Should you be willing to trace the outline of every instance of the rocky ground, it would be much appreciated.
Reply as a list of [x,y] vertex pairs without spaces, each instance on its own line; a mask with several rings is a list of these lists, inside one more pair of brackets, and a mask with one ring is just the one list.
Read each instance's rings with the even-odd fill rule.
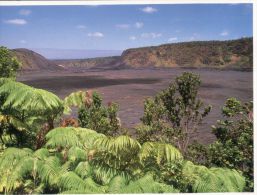
[[253,99],[253,72],[228,71],[189,69],[182,69],[174,68],[172,69],[150,69],[134,70],[130,69],[124,70],[115,70],[95,71],[91,70],[86,72],[56,71],[58,72],[24,72],[19,74],[18,80],[32,86],[45,89],[55,93],[62,98],[74,91],[92,89],[99,91],[102,94],[105,104],[111,101],[116,102],[120,105],[119,117],[120,116],[123,126],[129,128],[133,131],[133,127],[140,122],[140,118],[143,114],[143,103],[145,98],[153,96],[161,90],[166,88],[173,79],[185,71],[191,71],[200,74],[202,80],[202,84],[199,92],[200,98],[202,98],[206,104],[210,104],[214,107],[210,114],[206,117],[201,126],[198,133],[192,136],[199,141],[203,143],[211,143],[215,138],[211,131],[211,125],[216,124],[216,121],[222,117],[221,112],[221,108],[228,97],[235,97],[243,101],[248,101]]

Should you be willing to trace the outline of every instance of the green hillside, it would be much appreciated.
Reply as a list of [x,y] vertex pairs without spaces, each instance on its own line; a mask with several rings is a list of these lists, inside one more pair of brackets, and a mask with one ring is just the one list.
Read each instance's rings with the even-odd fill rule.
[[177,43],[161,45],[160,46],[148,47],[129,49],[124,51],[121,58],[121,63],[130,67],[136,68],[147,67],[203,67],[237,69],[252,69],[253,63],[252,57],[253,55],[253,38],[242,38],[237,40],[221,41],[200,41]]

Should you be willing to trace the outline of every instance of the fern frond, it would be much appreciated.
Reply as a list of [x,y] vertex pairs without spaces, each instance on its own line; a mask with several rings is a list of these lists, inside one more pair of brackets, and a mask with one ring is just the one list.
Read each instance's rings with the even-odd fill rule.
[[79,177],[76,173],[70,171],[62,175],[59,180],[58,184],[62,190],[63,191],[68,191],[72,192],[73,191],[79,191],[85,193],[100,193],[101,191],[97,185],[91,180],[84,180]]
[[60,147],[69,148],[73,146],[83,147],[78,137],[75,132],[74,128],[72,127],[59,127],[57,128],[56,128],[47,133],[46,138],[47,141],[46,146],[49,147],[53,148]]
[[133,139],[128,136],[120,136],[115,138],[111,137],[104,137],[100,138],[95,141],[95,146],[100,150],[107,151],[110,153],[117,155],[123,155],[125,156],[132,152],[135,153],[137,153],[137,150],[138,152],[141,146],[140,147],[140,143]]
[[155,181],[154,180],[152,175],[150,174],[146,174],[146,175],[139,179],[135,181],[131,181],[128,185],[123,187],[120,191],[120,193],[164,193],[164,192],[168,193],[179,192],[171,186],[166,185],[166,184],[159,183]]
[[45,148],[43,148],[36,150],[33,154],[33,156],[39,159],[43,160],[50,156],[50,155],[49,151]]
[[125,178],[120,176],[114,176],[116,177],[112,178],[109,184],[108,193],[120,193],[121,189],[125,186],[127,182]]
[[86,162],[80,162],[75,169],[74,172],[78,175],[83,179],[84,179],[92,175],[93,171],[91,166],[90,166],[89,162],[85,161]]
[[183,173],[186,177],[191,178],[192,182],[193,191],[196,192],[242,192],[245,185],[245,180],[243,176],[236,171],[225,168],[208,168],[204,166],[194,165],[192,162],[188,161],[184,164],[183,171]]
[[68,115],[69,114],[71,110],[71,107],[80,107],[84,105],[84,101],[86,96],[86,92],[84,91],[77,91],[72,93],[66,97],[65,97],[64,101],[65,111]]
[[142,162],[149,157],[153,157],[155,158],[157,163],[160,164],[160,162],[164,162],[169,163],[173,162],[177,160],[182,160],[183,158],[182,154],[180,153],[178,149],[173,146],[169,144],[154,142],[147,142],[143,144],[139,153],[139,157],[141,161]]
[[53,156],[51,156],[42,161],[36,161],[37,171],[39,176],[44,183],[52,185],[57,183],[59,176],[60,175],[62,170],[61,167],[60,161],[57,157]]
[[87,160],[87,152],[84,150],[78,147],[74,146],[70,148],[68,152],[68,160],[73,162],[78,161],[83,161]]
[[105,135],[100,133],[98,133],[95,131],[90,129],[84,128],[74,128],[74,130],[81,141],[81,142],[86,149],[92,149],[94,148],[94,144],[95,140],[99,139],[97,138],[101,138],[105,137]]
[[13,81],[10,81],[6,82],[0,86],[0,95],[5,97],[4,103],[2,107],[4,109],[9,110],[12,112],[19,112],[19,113],[24,115],[25,112],[28,116],[35,115],[47,115],[51,114],[56,115],[59,113],[62,113],[63,109],[63,101],[61,100],[55,95],[45,90],[39,89],[34,88],[18,82]]

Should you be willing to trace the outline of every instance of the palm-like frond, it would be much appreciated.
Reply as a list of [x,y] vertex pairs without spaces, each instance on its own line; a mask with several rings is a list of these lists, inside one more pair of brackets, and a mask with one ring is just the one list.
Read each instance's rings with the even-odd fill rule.
[[8,192],[12,191],[15,188],[20,186],[18,185],[21,185],[20,181],[22,181],[24,175],[31,171],[32,167],[33,161],[31,158],[32,153],[33,154],[32,150],[26,148],[24,149],[13,148],[9,148],[4,151],[4,152],[0,159],[0,176],[1,174],[0,181],[0,193],[5,187],[5,191]]
[[[4,187],[6,192],[11,192],[20,187],[25,179],[32,178],[33,180],[40,179],[42,183],[52,185],[56,184],[58,180],[59,175],[63,173],[62,171],[60,162],[58,158],[54,156],[49,156],[47,149],[41,149],[32,154],[32,150],[24,149],[20,149],[8,148],[3,154],[3,155],[0,159],[1,168],[0,172],[2,177],[0,179],[0,193]],[[7,167],[4,169],[2,168]]]
[[6,97],[3,104],[2,109],[9,110],[9,112],[22,114],[24,116],[29,115],[27,116],[36,115],[56,115],[63,112],[63,102],[55,95],[47,91],[41,89],[37,89],[15,81],[9,80],[5,82],[0,86],[0,95]]
[[68,114],[71,110],[70,107],[82,107],[80,106],[84,105],[84,101],[86,96],[86,92],[84,91],[77,91],[79,92],[74,92],[72,93],[64,99],[65,112]]
[[74,128],[74,130],[81,141],[81,142],[86,149],[92,149],[94,148],[94,144],[95,140],[99,139],[97,138],[101,138],[105,137],[105,135],[100,133],[98,133],[95,131],[90,129],[84,128]]
[[95,141],[95,146],[100,150],[107,151],[110,153],[121,156],[122,155],[126,156],[129,153],[137,153],[139,150],[141,146],[140,145],[137,141],[133,139],[128,136],[120,136],[115,138],[113,137],[104,137],[100,138]]
[[238,173],[237,171],[224,168],[208,168],[204,166],[194,165],[192,162],[188,161],[184,164],[183,173],[186,177],[191,178],[192,182],[193,191],[196,192],[241,192],[243,189],[245,185],[245,181],[243,176]]
[[22,122],[19,118],[17,118],[14,116],[8,115],[4,115],[0,114],[0,123],[7,123],[13,125],[17,130],[22,131],[30,128],[30,126],[26,123]]
[[79,177],[76,173],[70,171],[63,174],[60,178],[58,184],[62,190],[63,191],[79,191],[85,193],[99,193],[103,190],[100,189],[100,186],[95,183],[92,179],[88,179],[84,180]]
[[10,147],[5,150],[0,159],[0,174],[2,171],[4,172],[11,168],[12,165],[14,165],[19,162],[19,160],[25,156],[27,156],[26,157],[31,155],[33,151],[31,149],[25,148],[24,149],[14,148]]
[[96,139],[103,137],[106,137],[102,134],[100,134],[95,131],[88,129],[84,128],[66,127],[59,127],[50,131],[46,136],[47,141],[46,146],[54,148],[61,146],[62,147],[69,148],[73,146],[76,146],[81,148],[90,149],[94,148],[94,143]]
[[22,157],[24,158],[20,160],[19,163],[16,164],[16,167],[15,165],[8,176],[7,174],[7,180],[8,180],[5,191],[7,192],[11,192],[16,188],[18,188],[22,183],[23,178],[29,173],[32,172],[33,168],[33,159],[30,157]]
[[45,160],[44,159],[50,156],[50,153],[49,152],[46,148],[42,148],[37,150],[33,153],[33,156],[39,159]]
[[113,177],[118,176],[119,176],[125,179],[125,180],[129,180],[130,178],[130,177],[126,172],[117,170],[117,169],[108,166],[101,164],[103,165],[97,165],[93,166],[93,176],[96,182],[102,184],[102,185],[106,185],[109,184]]
[[59,176],[62,172],[60,160],[56,157],[55,156],[51,156],[45,159],[40,161],[36,160],[36,170],[42,182],[52,185],[57,183]]
[[93,169],[89,163],[88,161],[84,161],[83,163],[83,161],[79,163],[75,169],[74,172],[78,175],[83,179],[84,179],[92,175],[93,171]]
[[139,157],[142,162],[149,157],[153,157],[155,158],[157,163],[159,164],[162,162],[170,163],[173,162],[177,160],[182,160],[183,158],[182,154],[180,153],[178,149],[177,149],[173,146],[169,144],[153,142],[147,142],[143,144],[139,153]]
[[53,148],[60,147],[69,148],[73,146],[79,146],[81,147],[82,145],[73,127],[68,127],[62,128],[64,127],[60,127],[56,128],[47,133],[46,138],[47,141],[46,146],[49,147]]
[[154,180],[152,175],[150,174],[146,174],[145,176],[135,181],[131,181],[128,185],[123,187],[120,191],[120,193],[164,193],[164,192],[168,193],[174,192],[178,192],[178,190],[176,190],[171,186],[167,186],[169,185],[159,183],[155,181]]
[[75,146],[74,146],[70,148],[68,152],[68,160],[73,162],[78,161],[78,162],[81,161],[87,160],[87,152],[85,150]]
[[121,176],[114,176],[116,177],[112,178],[109,184],[108,193],[120,193],[121,189],[123,189],[123,188],[126,184],[127,182],[125,178]]

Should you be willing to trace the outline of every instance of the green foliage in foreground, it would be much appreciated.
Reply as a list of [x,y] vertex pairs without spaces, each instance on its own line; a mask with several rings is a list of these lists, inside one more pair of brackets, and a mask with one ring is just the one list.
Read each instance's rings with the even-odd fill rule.
[[171,83],[167,89],[162,91],[154,98],[150,98],[145,101],[144,108],[144,115],[141,120],[142,120],[143,124],[137,128],[137,136],[141,143],[151,140],[154,141],[163,141],[167,143],[171,143],[176,145],[182,153],[186,153],[188,146],[190,142],[190,135],[196,132],[203,119],[203,118],[207,116],[211,109],[211,105],[205,106],[202,100],[198,98],[198,90],[201,83],[200,76],[192,73],[185,72],[180,76],[176,77],[175,82]]
[[[244,105],[235,99],[228,99],[223,109],[223,114],[227,118],[223,121],[219,121],[218,126],[214,128],[214,132],[217,137],[217,142],[213,143],[207,149],[199,144],[188,147],[180,147],[182,142],[187,145],[189,133],[194,130],[208,112],[210,107],[205,107],[197,97],[197,91],[199,87],[199,77],[190,73],[185,73],[176,79],[176,83],[165,90],[155,99],[147,102],[143,121],[150,123],[143,126],[146,135],[137,140],[125,135],[118,136],[121,132],[117,116],[117,107],[112,103],[107,107],[103,106],[101,97],[97,93],[83,92],[74,92],[63,101],[53,94],[44,90],[36,89],[9,79],[0,78],[0,193],[16,194],[27,193],[142,193],[187,192],[232,192],[251,191],[253,184],[253,132],[252,103]],[[79,122],[82,127],[78,127],[75,119],[60,124],[66,127],[53,127],[58,124],[58,117],[70,111],[72,106],[77,106],[80,110]],[[96,130],[90,130],[92,126]]]
[[5,140],[1,137],[5,134],[14,135],[17,140],[18,145],[25,143],[27,139],[35,139],[36,133],[40,130],[40,126],[44,123],[47,123],[49,129],[54,128],[54,120],[63,113],[63,101],[61,100],[55,95],[45,90],[39,89],[34,88],[18,82],[8,79],[0,78],[0,136],[2,143]]
[[[53,129],[46,136],[47,140],[46,145],[42,148],[35,151],[25,148],[21,149],[15,148],[9,148],[5,150],[0,159],[0,192],[5,193],[109,193],[148,193],[177,192],[181,191],[190,192],[209,192],[242,191],[245,184],[244,177],[234,170],[223,168],[207,168],[203,166],[199,166],[184,160],[180,152],[172,145],[155,142],[148,142],[142,145],[135,140],[127,136],[109,137],[89,129],[81,128],[66,127]],[[182,181],[167,181],[163,180],[163,174],[175,174],[174,178],[179,176]],[[176,164],[180,167],[178,172],[175,167]]]
[[118,135],[121,131],[121,125],[120,120],[117,113],[119,108],[118,104],[110,102],[108,106],[104,106],[102,102],[102,97],[97,92],[87,91],[80,91],[72,93],[67,97],[66,97],[64,101],[67,112],[71,112],[70,107],[78,107],[78,120],[81,127],[97,130],[95,131],[102,133],[106,135],[112,135],[110,136]]
[[247,180],[247,190],[253,190],[253,102],[251,102],[244,104],[234,98],[229,98],[226,102],[222,110],[225,120],[218,121],[217,126],[213,126],[213,131],[217,138],[217,141],[209,146],[209,157],[210,163],[218,166],[231,168],[236,169],[242,171]]
[[5,78],[15,78],[17,70],[19,69],[21,65],[8,49],[5,47],[1,46],[0,49],[0,77]]

